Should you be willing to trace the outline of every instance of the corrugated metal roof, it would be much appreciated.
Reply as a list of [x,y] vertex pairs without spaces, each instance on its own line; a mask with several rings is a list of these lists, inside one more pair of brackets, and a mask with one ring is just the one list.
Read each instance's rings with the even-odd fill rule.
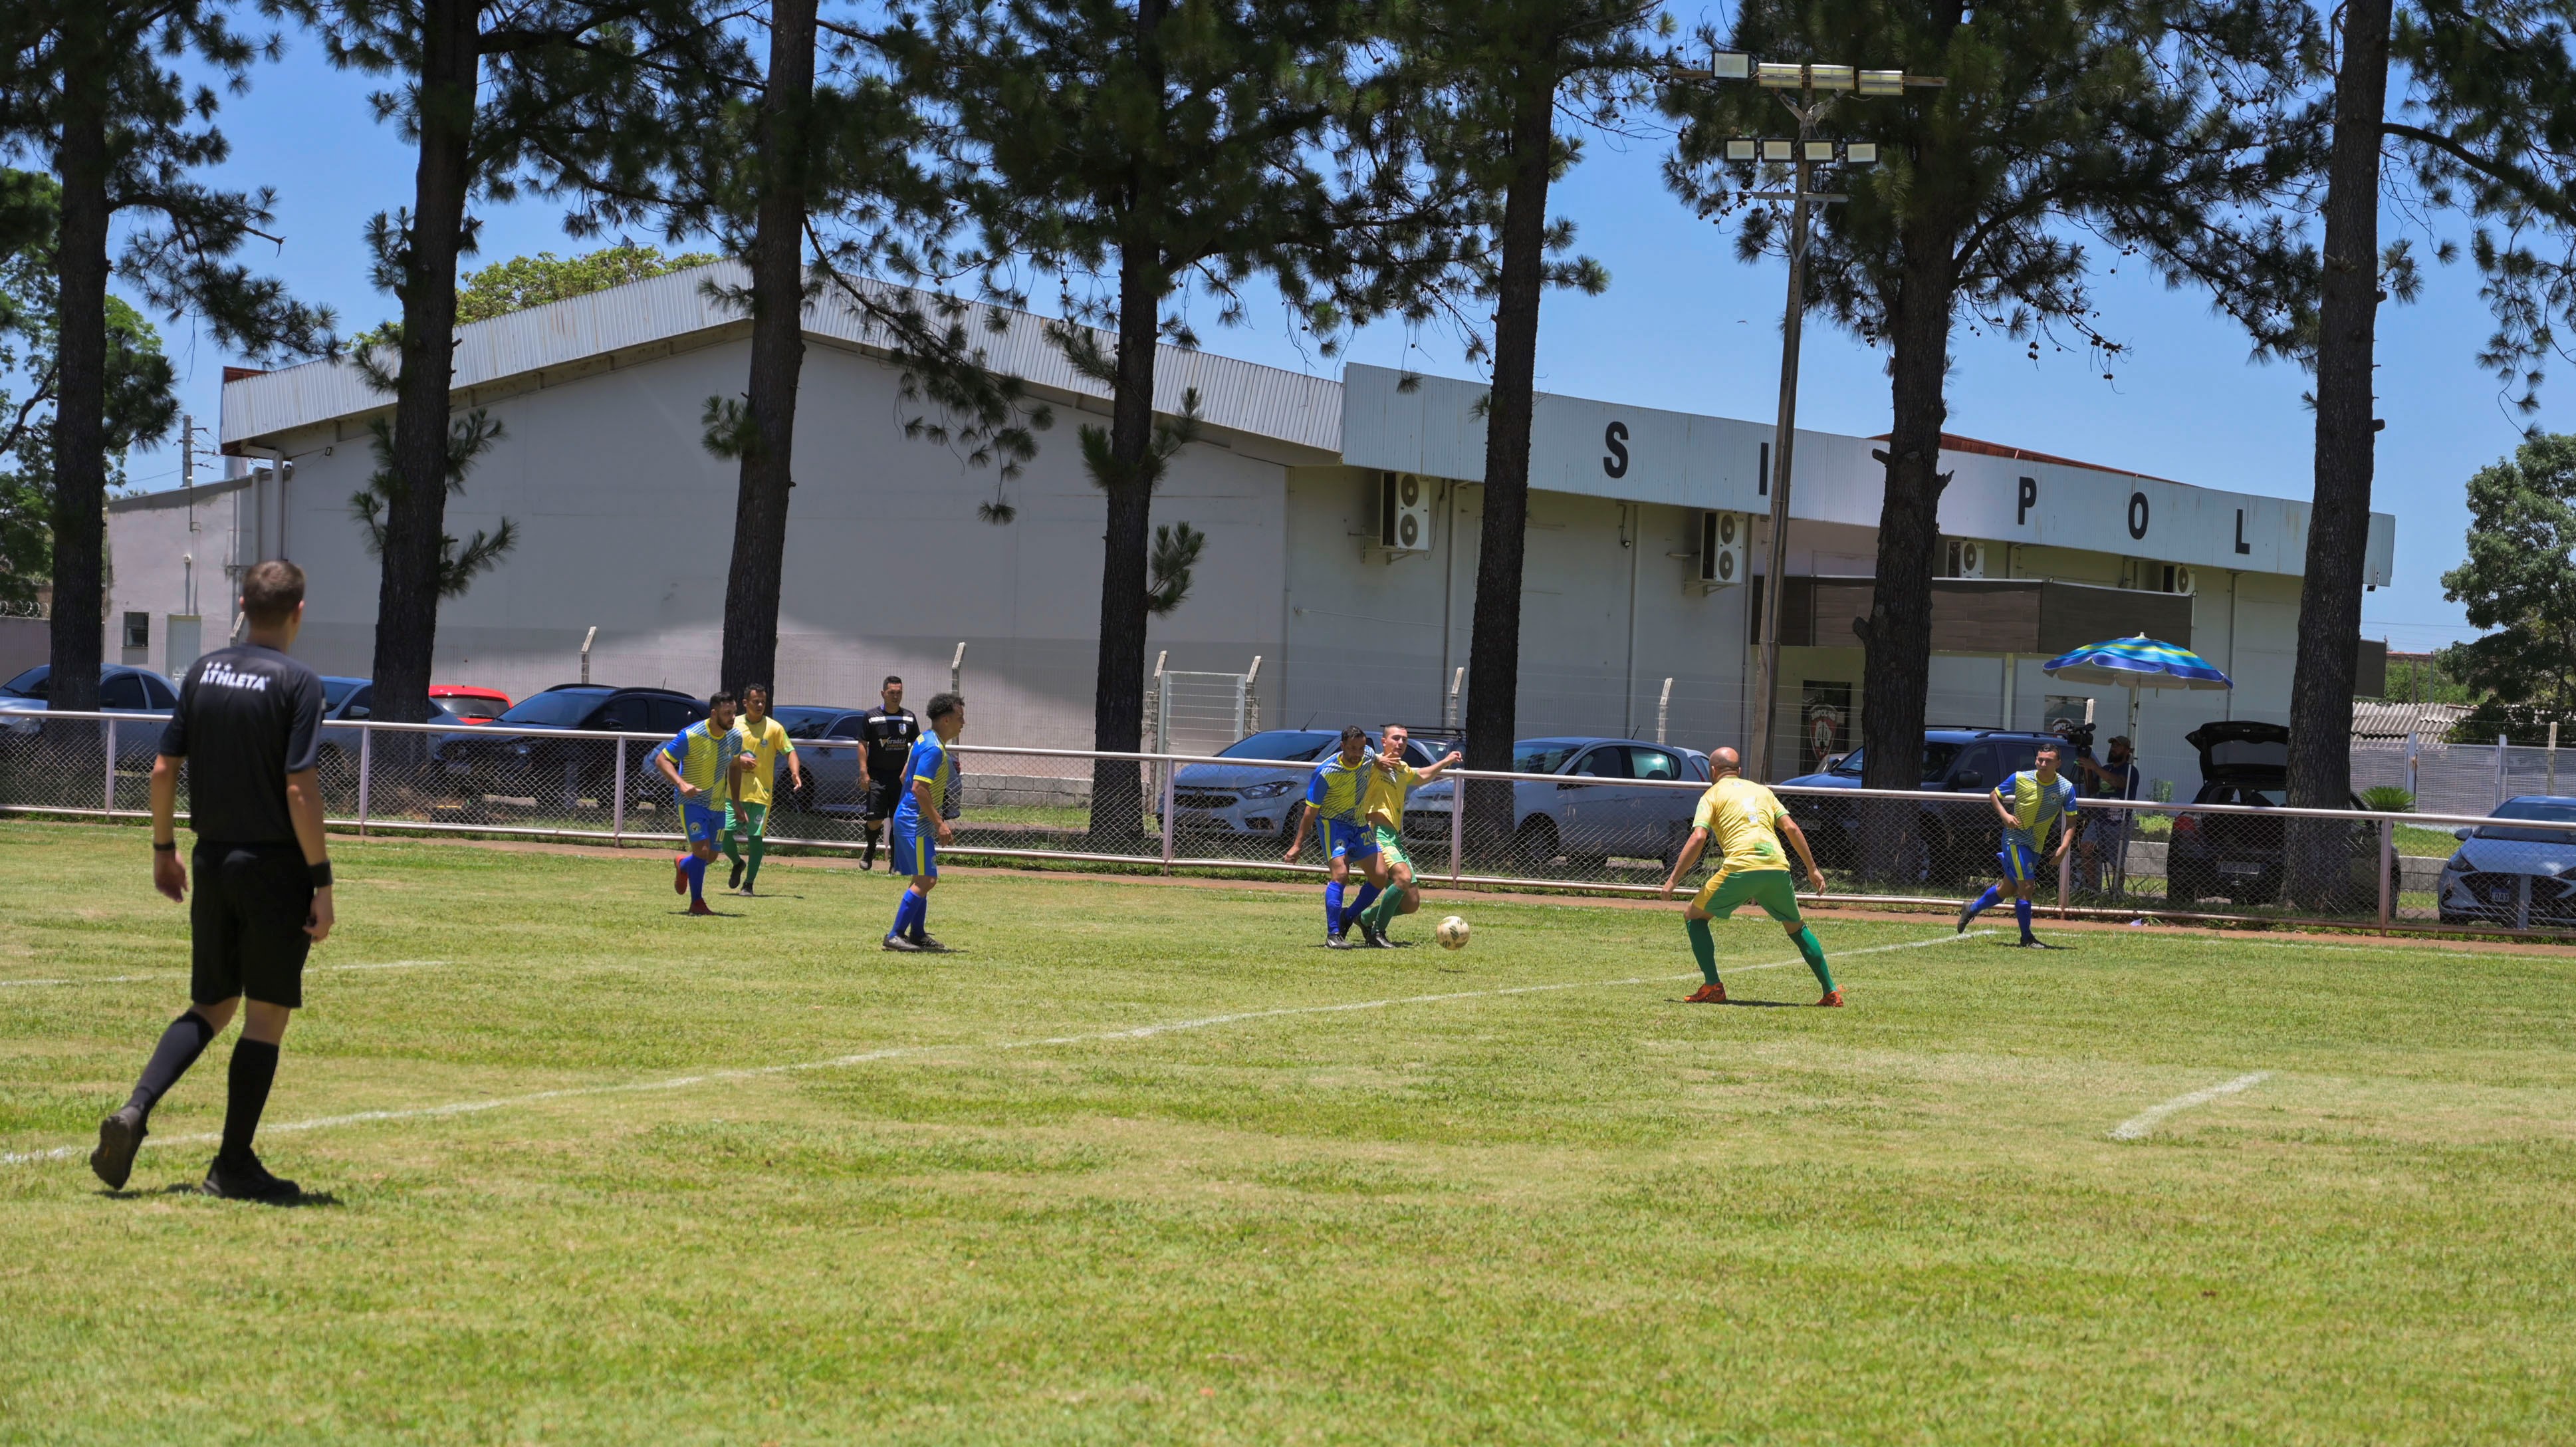
[[[748,268],[727,260],[459,327],[453,387],[460,391],[739,323],[741,313],[708,293],[708,287],[748,287]],[[1341,422],[1339,382],[1167,345],[1157,355],[1156,410],[1177,414],[1187,388],[1199,390],[1201,415],[1209,425],[1332,452],[1339,451]],[[325,361],[230,380],[223,387],[222,443],[238,443],[390,407],[392,398],[369,387],[352,363]],[[1077,374],[1045,335],[1045,318],[1006,309],[1003,330],[978,335],[990,367],[1038,386],[1107,400],[1107,386]],[[828,287],[806,308],[805,327],[810,335],[863,346],[879,346],[876,332],[848,296]]]
[[2451,727],[2473,710],[2469,706],[2443,703],[2356,700],[2353,705],[2353,733],[2356,737],[2401,738],[2413,734],[2426,741],[2438,741],[2446,738]]

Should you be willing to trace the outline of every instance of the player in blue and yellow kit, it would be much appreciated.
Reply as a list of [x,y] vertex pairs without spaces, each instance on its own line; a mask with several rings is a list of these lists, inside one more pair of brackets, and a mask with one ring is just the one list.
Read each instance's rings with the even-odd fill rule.
[[[1317,825],[1327,857],[1328,881],[1325,892],[1328,948],[1348,948],[1347,930],[1358,914],[1374,903],[1385,883],[1385,861],[1362,812],[1373,764],[1365,730],[1353,724],[1342,731],[1338,753],[1321,763],[1311,776],[1298,825],[1283,859],[1292,864],[1299,858],[1308,824]],[[1350,865],[1356,861],[1364,869],[1365,883],[1356,901],[1346,912],[1343,901]]]
[[716,858],[725,818],[743,764],[739,736],[733,732],[736,699],[730,692],[719,691],[709,698],[709,717],[682,730],[653,754],[658,769],[674,784],[688,846],[676,861],[675,891],[690,894],[690,915],[714,914],[702,897],[705,867]]
[[937,846],[954,838],[943,808],[957,773],[951,749],[964,724],[962,697],[952,692],[934,695],[926,709],[932,731],[914,741],[901,773],[901,793],[890,820],[888,839],[890,866],[911,875],[911,882],[899,903],[893,926],[882,942],[885,949],[908,952],[942,952],[947,948],[925,932],[927,897],[937,881]]
[[[2008,895],[2014,900],[2022,947],[2058,948],[2037,939],[2032,931],[2032,887],[2044,866],[2053,866],[2063,857],[2074,832],[2072,826],[2077,807],[2074,783],[2059,776],[2060,751],[2056,744],[2040,745],[2033,769],[2009,774],[1990,794],[1991,803],[2003,827],[1997,857],[2002,866],[2002,881],[1964,906],[1955,927],[1962,933],[1978,914]],[[2047,849],[2052,828],[2060,825],[2054,850]]]

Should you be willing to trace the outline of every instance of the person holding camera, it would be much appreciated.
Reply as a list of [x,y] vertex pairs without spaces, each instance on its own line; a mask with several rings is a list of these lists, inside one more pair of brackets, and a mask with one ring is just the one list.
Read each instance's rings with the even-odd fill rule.
[[[2104,869],[2118,859],[2130,826],[2129,810],[2085,810],[2077,854],[2087,890],[2099,893],[2105,888]],[[2079,751],[2077,763],[2092,798],[2134,800],[2140,796],[2141,772],[2133,760],[2132,741],[2125,736],[2114,736],[2107,744],[2105,761],[2097,764],[2088,748]]]

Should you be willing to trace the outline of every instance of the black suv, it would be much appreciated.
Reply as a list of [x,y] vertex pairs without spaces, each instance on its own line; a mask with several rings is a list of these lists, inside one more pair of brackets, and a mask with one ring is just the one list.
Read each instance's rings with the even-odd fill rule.
[[[548,737],[571,731],[645,733],[665,739],[709,715],[704,700],[668,689],[565,684],[526,697],[497,718],[470,731],[438,737],[434,757],[453,788],[472,799],[521,802],[548,809],[607,807],[613,797],[616,747],[611,740]],[[633,739],[625,747],[629,802],[664,800],[670,792],[650,760],[655,744]]]
[[[1933,726],[1925,729],[1917,787],[1926,792],[1986,794],[2012,773],[2031,768],[2041,745],[2065,746],[2054,734],[1996,729]],[[1951,805],[1925,808],[1920,813],[1912,876],[1924,883],[1951,882],[1991,871],[1998,833],[1990,810]],[[1782,800],[1809,835],[1823,866],[1849,864],[1859,857],[1860,802],[1794,794]],[[1854,749],[1823,772],[1784,780],[1783,787],[1856,789],[1863,786],[1864,750]],[[2061,773],[2073,778],[2076,768],[2070,752]]]
[[[2178,905],[2217,895],[2239,904],[2272,902],[2281,894],[2286,861],[2284,821],[2247,815],[2223,814],[2177,814],[2167,850],[2168,900]],[[2203,781],[2193,803],[2279,808],[2286,798],[2289,731],[2284,725],[2250,720],[2225,720],[2206,723],[2185,737],[2199,752]],[[2378,855],[2377,826],[2366,819],[2351,825],[2347,909],[2376,905],[2377,891],[2373,865]],[[2359,798],[2348,796],[2351,809],[2365,808]]]

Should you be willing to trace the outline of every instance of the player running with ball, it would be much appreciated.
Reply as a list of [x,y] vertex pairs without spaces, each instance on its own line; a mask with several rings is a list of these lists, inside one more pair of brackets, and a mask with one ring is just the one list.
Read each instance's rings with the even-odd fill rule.
[[1727,1003],[1717,967],[1710,919],[1729,917],[1740,904],[1755,903],[1783,927],[1824,990],[1819,1006],[1838,1007],[1844,1004],[1818,940],[1802,919],[1779,839],[1785,838],[1795,850],[1818,894],[1825,883],[1802,830],[1771,790],[1741,778],[1737,751],[1720,747],[1709,759],[1715,780],[1698,805],[1690,834],[1660,895],[1669,899],[1680,881],[1695,865],[1713,836],[1721,849],[1721,862],[1685,910],[1690,947],[1707,983],[1687,1000],[1691,1003]]
[[1388,883],[1379,897],[1356,915],[1367,947],[1391,948],[1385,932],[1396,916],[1418,912],[1422,897],[1403,841],[1403,814],[1411,789],[1438,778],[1464,757],[1456,749],[1428,768],[1416,770],[1404,760],[1410,732],[1401,724],[1388,724],[1382,733],[1382,748],[1368,776],[1362,809],[1363,818],[1384,863]]
[[[2013,899],[2022,948],[2061,949],[2037,938],[2032,932],[2032,887],[2042,868],[2056,865],[2065,855],[2075,832],[2071,825],[2078,808],[2074,783],[2059,775],[2060,748],[2052,743],[2038,747],[2034,769],[2009,774],[1990,794],[1990,802],[2002,825],[1998,856],[2004,878],[1963,907],[1955,928],[1962,934],[1979,913],[2009,897]],[[2053,826],[2062,823],[2070,826],[2060,831],[2056,848],[2041,862]]]

